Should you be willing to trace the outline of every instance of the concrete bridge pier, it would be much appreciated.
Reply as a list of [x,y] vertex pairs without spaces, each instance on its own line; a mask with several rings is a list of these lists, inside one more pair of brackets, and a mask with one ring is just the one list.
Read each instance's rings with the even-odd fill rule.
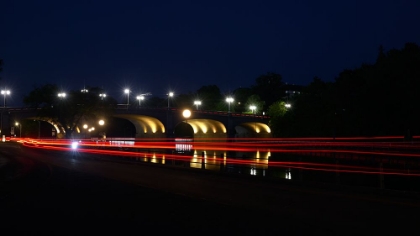
[[169,138],[173,138],[174,136],[174,115],[173,111],[168,108],[167,113],[166,128],[165,133],[166,131],[166,137]]
[[11,134],[10,114],[8,110],[4,108],[3,107],[1,111],[0,126],[0,133],[1,137],[3,135],[10,136]]
[[229,112],[228,114],[227,129],[227,135],[228,139],[235,138],[235,134],[236,132],[234,127],[235,127],[233,123],[232,115],[233,114]]

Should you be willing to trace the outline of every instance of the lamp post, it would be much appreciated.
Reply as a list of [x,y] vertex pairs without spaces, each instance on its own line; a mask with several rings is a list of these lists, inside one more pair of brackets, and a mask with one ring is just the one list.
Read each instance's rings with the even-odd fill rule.
[[99,97],[101,98],[102,101],[106,96],[106,94],[105,93],[101,93],[100,95],[99,93]]
[[85,123],[83,126],[84,131],[85,129],[84,134],[84,138],[86,138],[86,130],[88,127],[87,123],[86,125]]
[[[251,108],[252,113],[254,116],[253,116],[255,120],[255,115],[256,106],[254,105],[250,105],[250,110]],[[256,123],[254,121],[254,132],[257,133],[256,127]]]
[[166,116],[167,131],[168,129],[167,133],[170,134],[172,133],[173,129],[173,120],[170,118],[172,117],[172,113],[170,109],[170,98],[174,96],[174,93],[172,92],[170,92],[167,94],[168,98],[168,105],[166,113],[167,118]]
[[137,95],[137,99],[139,102],[139,107],[140,107],[142,99],[143,100],[144,100],[144,96],[143,95],[139,95],[138,97]]
[[59,94],[58,92],[58,96],[61,100],[62,99],[66,97],[66,93],[62,92],[60,92]]
[[4,97],[4,104],[3,106],[5,109],[6,105],[6,95],[10,95],[10,90],[4,89],[6,90],[1,90],[1,93]]
[[194,100],[194,105],[196,105],[196,109],[198,110],[198,106],[202,104],[201,101],[197,100],[195,102]]
[[[185,119],[185,123],[188,124],[188,119],[191,115],[191,111],[188,109],[184,109],[186,110],[183,110],[182,114]],[[189,134],[188,135],[189,137]]]
[[255,114],[256,106],[255,105],[251,105],[250,108],[252,112],[252,114]]
[[101,119],[101,120],[98,121],[98,123],[100,127],[99,131],[99,135],[103,136],[101,138],[101,139],[105,139],[106,137],[105,131],[104,133],[102,126],[103,127],[105,125],[105,121]]
[[231,97],[227,97],[226,100],[226,101],[228,104],[228,111],[230,114],[230,104],[235,100]]
[[[6,106],[6,96],[9,95],[10,95],[10,90],[4,89],[6,90],[1,90],[1,93],[4,97],[4,103],[3,108],[7,107]],[[2,109],[1,116],[0,134],[1,133],[3,129],[2,125],[3,121],[2,117],[3,119],[3,111]]]
[[124,92],[125,93],[127,94],[127,110],[129,106],[129,99],[130,95],[128,94],[130,94],[130,90],[129,89],[125,89]]
[[18,122],[17,123],[16,121],[15,126],[18,126],[19,130],[19,138],[21,138],[21,129],[22,125]]
[[172,92],[170,92],[166,95],[168,95],[168,110],[170,107],[170,98],[173,97],[174,93]]
[[[60,98],[61,100],[65,98],[66,97],[66,93],[65,92],[62,92],[58,93],[59,100]],[[58,108],[58,120],[60,123],[61,119],[61,111],[62,107],[61,104]]]
[[235,100],[231,97],[227,97],[226,100],[226,101],[228,104],[228,121],[227,134],[230,139],[230,136],[231,132],[230,132],[232,124],[230,123],[232,122],[231,119],[232,113],[231,115],[230,108],[230,103],[231,103]]
[[189,109],[185,109],[182,114],[184,118],[185,118],[187,123],[188,123],[187,120],[191,115],[191,111]]

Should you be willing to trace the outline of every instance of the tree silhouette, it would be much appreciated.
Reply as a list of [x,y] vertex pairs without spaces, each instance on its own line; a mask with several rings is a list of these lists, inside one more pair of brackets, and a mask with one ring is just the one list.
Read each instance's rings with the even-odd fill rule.
[[258,95],[265,103],[264,109],[265,111],[268,107],[270,105],[284,97],[284,91],[281,87],[285,84],[282,81],[282,75],[270,72],[266,74],[259,76],[256,80],[256,85],[253,86],[254,94]]
[[202,102],[202,109],[205,110],[217,110],[221,101],[223,98],[219,88],[217,85],[206,85],[208,86],[203,86],[197,90],[197,98],[199,98]]
[[245,103],[244,102],[245,111],[243,112],[248,113],[250,113],[251,115],[252,112],[250,108],[251,106],[255,106],[256,110],[253,112],[256,114],[261,114],[264,107],[265,103],[259,96],[254,94],[254,95],[249,96]]
[[[236,101],[238,105],[237,104],[236,111],[239,112],[249,112],[249,104],[247,104],[248,99],[252,96],[254,95],[259,97],[259,96],[254,94],[254,92],[252,88],[240,87],[242,88],[238,88],[233,91],[235,101]],[[264,107],[260,106],[259,105],[258,110],[262,110],[263,108]]]
[[34,88],[23,100],[26,106],[33,108],[38,108],[38,116],[44,119],[48,119],[61,125],[64,129],[67,138],[71,138],[74,131],[81,127],[81,122],[88,122],[92,125],[97,123],[100,119],[106,119],[110,117],[114,108],[116,107],[116,100],[111,97],[107,97],[104,101],[100,98],[99,94],[103,92],[100,88],[95,87],[89,88],[89,92],[84,93],[79,91],[70,91],[65,98],[60,98],[56,95],[60,92],[55,84],[46,84],[42,86]]

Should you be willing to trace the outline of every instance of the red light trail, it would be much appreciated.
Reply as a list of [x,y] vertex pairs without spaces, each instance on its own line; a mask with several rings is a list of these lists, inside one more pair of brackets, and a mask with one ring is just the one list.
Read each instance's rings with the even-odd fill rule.
[[[113,139],[101,141],[83,140],[78,141],[77,151],[71,148],[73,140],[57,140],[13,139],[28,147],[67,152],[71,151],[75,152],[104,155],[138,158],[152,158],[192,162],[192,155],[166,153],[162,151],[173,151],[176,145],[182,144],[191,145],[193,151],[197,153],[201,151],[242,152],[246,153],[265,152],[282,155],[287,154],[297,157],[302,155],[314,161],[298,161],[299,157],[294,161],[278,161],[274,158],[250,158],[240,159],[236,157],[204,157],[205,164],[210,160],[214,163],[235,165],[258,166],[265,165],[271,167],[276,167],[316,171],[360,174],[379,175],[420,176],[419,160],[420,154],[420,142],[401,142],[389,141],[401,137],[379,137],[369,138],[362,137],[358,138],[337,138],[333,141],[327,138],[255,139],[237,139],[233,140],[219,139],[196,139],[192,142],[177,142],[172,139],[137,139],[133,140]],[[386,164],[390,158],[405,162],[414,160],[417,164],[416,168],[411,167],[410,171],[404,168],[379,168],[379,164],[375,166],[367,165],[341,164],[339,160],[347,160],[349,155],[358,158],[367,158]],[[336,160],[335,164],[328,163],[318,160],[320,155],[325,159]],[[195,153],[196,164],[200,164],[203,157]]]

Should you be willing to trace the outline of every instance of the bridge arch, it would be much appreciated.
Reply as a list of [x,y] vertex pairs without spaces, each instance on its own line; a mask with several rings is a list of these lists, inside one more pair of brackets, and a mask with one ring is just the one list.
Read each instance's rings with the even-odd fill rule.
[[47,123],[50,124],[55,131],[55,134],[57,138],[64,138],[66,132],[63,126],[58,122],[57,122],[50,118],[46,117],[28,117],[23,119],[25,120],[42,121]]
[[[172,137],[175,133],[175,127],[182,122],[186,122],[180,109],[165,109],[143,108],[141,109],[115,109],[115,113],[113,117],[109,117],[104,126],[99,127],[102,133],[117,137],[119,136],[123,137],[127,136],[134,137]],[[226,128],[226,134],[229,138],[251,136],[254,129],[254,136],[260,137],[265,136],[272,136],[266,131],[269,126],[259,127],[258,123],[267,124],[269,120],[269,116],[261,116],[211,111],[193,111],[191,119],[187,120],[192,124],[188,125],[196,130],[194,136],[199,137],[208,137],[208,132],[213,130],[213,128],[219,129],[222,127]],[[28,119],[42,120],[41,124],[48,122],[53,128],[58,135],[64,135],[64,128],[54,120],[46,118],[40,118],[38,109],[32,108],[8,108],[3,114],[3,121],[2,134],[10,135],[10,131],[15,121],[20,121]],[[192,121],[195,119],[203,121],[208,120],[220,121],[224,126],[213,124],[215,128],[208,124],[203,127],[199,122]],[[74,131],[76,135],[85,131],[78,126]],[[215,132],[220,136],[224,137],[225,130]],[[247,125],[243,122],[249,122],[259,128],[252,128],[252,125]],[[91,135],[95,135],[100,131],[96,131]]]
[[245,122],[235,126],[236,136],[236,137],[241,138],[271,138],[272,136],[270,127],[267,124],[259,122]]
[[125,114],[117,114],[113,117],[125,119],[129,121],[135,126],[136,132],[136,138],[165,138],[166,136],[165,131],[165,127],[161,121],[153,117],[141,115]]
[[210,119],[188,119],[177,124],[174,133],[175,137],[188,137],[196,139],[215,138],[227,138],[227,130],[224,124],[218,121]]

